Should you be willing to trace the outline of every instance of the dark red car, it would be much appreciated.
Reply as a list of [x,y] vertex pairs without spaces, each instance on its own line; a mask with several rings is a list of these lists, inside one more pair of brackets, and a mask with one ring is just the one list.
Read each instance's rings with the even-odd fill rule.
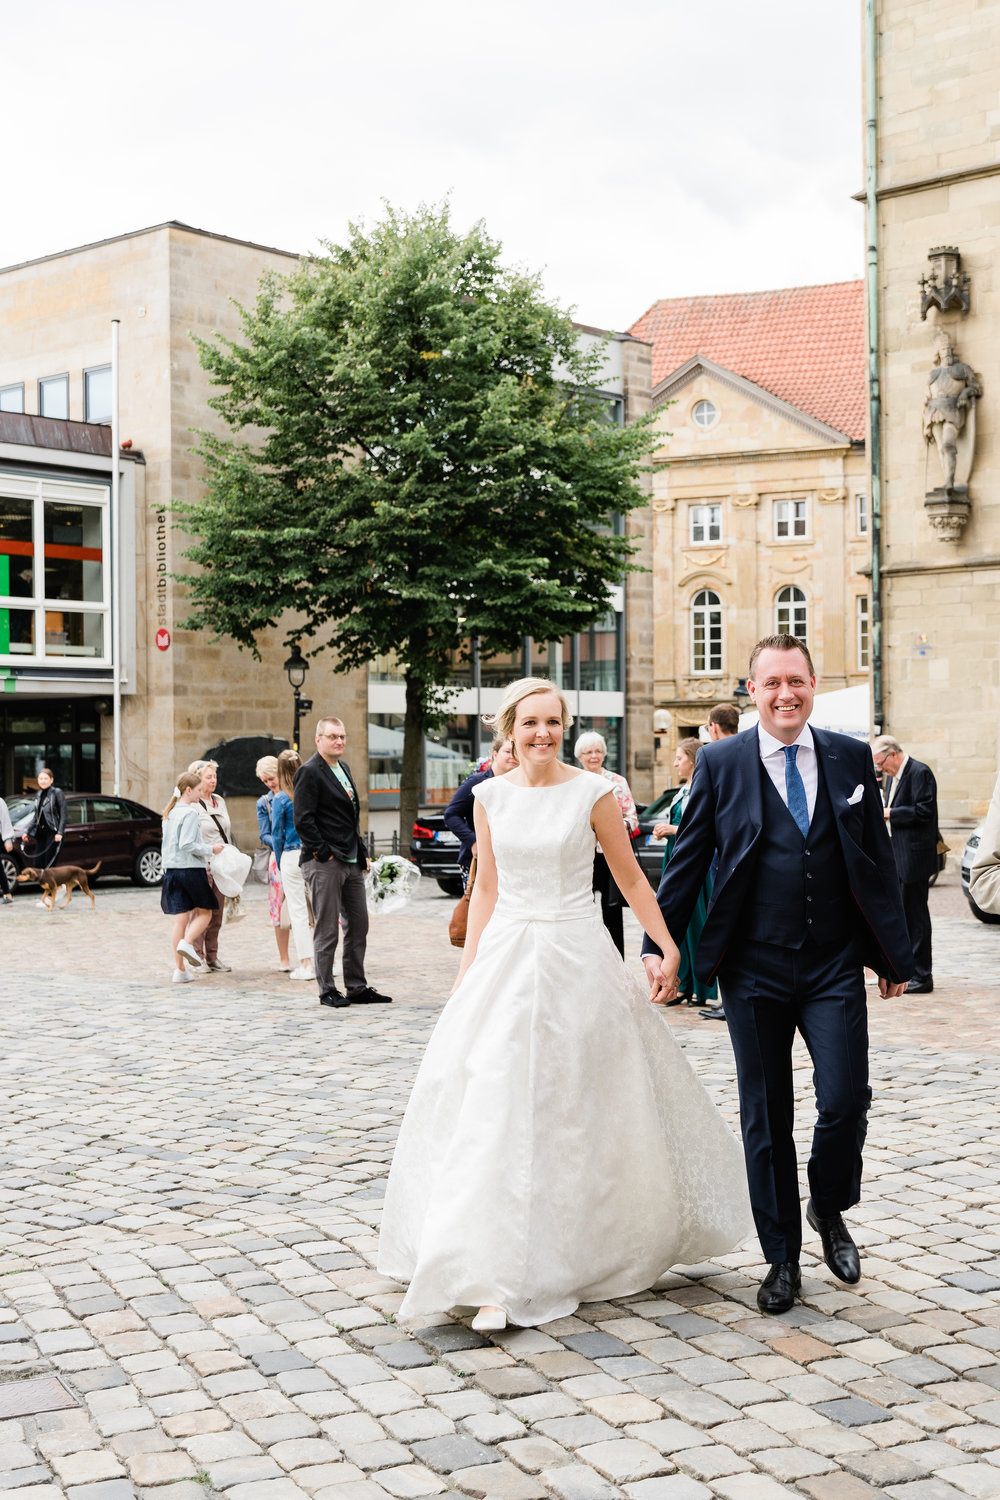
[[[100,859],[101,867],[98,878],[108,875],[127,876],[140,886],[153,887],[162,883],[161,855],[162,819],[160,814],[130,799],[104,794],[66,793],[66,824],[61,849],[54,862],[91,867]],[[0,843],[0,852],[12,890],[17,872],[32,865],[33,845],[23,846],[23,836],[30,824],[34,803],[34,796],[16,796],[6,799],[15,835],[13,852],[8,853]]]

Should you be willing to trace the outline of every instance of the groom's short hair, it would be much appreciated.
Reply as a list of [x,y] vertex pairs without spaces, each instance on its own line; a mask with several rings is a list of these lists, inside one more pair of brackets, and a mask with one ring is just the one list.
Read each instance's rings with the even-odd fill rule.
[[759,640],[751,652],[747,676],[754,680],[756,662],[760,654],[765,650],[776,650],[780,651],[801,650],[806,660],[810,676],[816,676],[814,665],[806,643],[792,634],[779,634]]

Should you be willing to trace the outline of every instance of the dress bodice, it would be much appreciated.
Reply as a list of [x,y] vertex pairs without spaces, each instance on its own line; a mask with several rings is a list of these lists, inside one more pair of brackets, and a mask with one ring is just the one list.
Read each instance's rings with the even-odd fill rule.
[[496,913],[522,920],[565,921],[594,916],[593,868],[596,839],[590,820],[593,807],[603,796],[614,795],[609,782],[602,777],[583,771],[569,780],[550,787],[521,787],[501,777],[479,784],[473,792],[486,811],[497,869],[498,885]]

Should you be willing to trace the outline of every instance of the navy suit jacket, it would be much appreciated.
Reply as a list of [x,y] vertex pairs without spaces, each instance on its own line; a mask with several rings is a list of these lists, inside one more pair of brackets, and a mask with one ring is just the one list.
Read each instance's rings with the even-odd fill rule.
[[909,757],[902,771],[890,810],[891,844],[900,881],[905,884],[919,884],[930,879],[937,869],[938,818],[936,781],[930,767]]
[[[718,866],[711,901],[694,962],[699,978],[713,979],[734,941],[748,936],[743,911],[756,869],[755,849],[764,819],[758,732],[756,726],[738,735],[702,747],[697,757],[688,804],[673,852],[656,895],[671,936],[679,943],[685,933],[701,887],[718,850]],[[900,897],[898,878],[869,746],[848,736],[813,728],[812,734],[833,809],[850,888],[859,918],[853,931],[844,934],[845,940],[857,939],[863,963],[894,983],[907,979],[912,971],[912,954]],[[660,950],[647,938],[642,951],[656,953]],[[859,784],[864,795],[852,805],[849,801]],[[737,950],[729,956],[738,962]]]

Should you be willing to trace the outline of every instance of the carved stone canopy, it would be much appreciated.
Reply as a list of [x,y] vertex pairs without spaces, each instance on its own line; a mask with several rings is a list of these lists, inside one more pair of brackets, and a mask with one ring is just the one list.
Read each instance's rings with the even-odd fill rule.
[[921,290],[921,320],[926,320],[927,312],[932,306],[943,312],[955,309],[967,314],[970,307],[970,276],[961,271],[961,258],[959,250],[954,247],[938,247],[927,252],[931,266],[930,273],[921,277],[919,283]]

